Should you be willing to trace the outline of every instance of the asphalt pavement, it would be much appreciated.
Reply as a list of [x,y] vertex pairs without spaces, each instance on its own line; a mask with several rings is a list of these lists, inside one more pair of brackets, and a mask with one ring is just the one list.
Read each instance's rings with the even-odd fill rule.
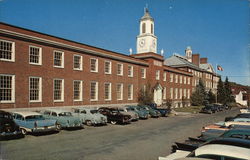
[[214,123],[219,121],[223,121],[226,116],[233,116],[240,112],[235,109],[228,111],[220,112],[213,114],[190,114],[170,117],[152,118],[145,120],[140,120],[137,122],[133,122],[128,125],[114,125],[108,124],[107,126],[95,127],[85,127],[85,129],[77,130],[64,130],[58,133],[53,134],[36,136],[32,135],[28,135],[24,138],[20,139],[4,141],[0,141],[0,160],[4,159],[13,160],[157,160],[159,156],[165,156],[169,154],[171,150],[171,145],[176,141],[181,142],[190,137],[194,137],[200,135],[201,128],[206,125]]

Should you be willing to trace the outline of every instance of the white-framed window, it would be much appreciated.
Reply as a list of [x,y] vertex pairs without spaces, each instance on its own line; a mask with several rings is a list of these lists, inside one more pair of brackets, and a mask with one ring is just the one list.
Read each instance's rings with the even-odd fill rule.
[[173,88],[170,88],[170,99],[173,99]]
[[54,102],[60,102],[64,101],[64,79],[54,79]]
[[0,60],[3,61],[9,61],[14,62],[15,60],[15,43],[13,42],[0,39]]
[[184,89],[183,93],[185,98],[187,98],[186,95],[186,89]]
[[175,83],[178,83],[178,75],[175,75]]
[[42,48],[40,47],[33,46],[29,46],[29,63],[32,64],[38,65],[42,65]]
[[91,58],[90,61],[90,71],[93,72],[98,72],[98,59],[95,58]]
[[133,77],[133,66],[129,65],[128,66],[128,77]]
[[175,99],[178,99],[178,88],[175,88]]
[[178,77],[181,79],[179,81],[181,85],[182,83],[182,76]]
[[111,74],[112,72],[112,65],[111,61],[105,61],[105,67],[104,65],[105,74]]
[[180,88],[179,91],[179,97],[181,100],[182,96],[182,88]]
[[186,83],[190,84],[190,77],[189,76],[187,80],[189,81]]
[[111,83],[104,83],[104,94],[105,92],[104,96],[105,100],[111,100],[111,93],[112,95],[111,90]]
[[163,90],[163,99],[166,99],[166,87],[164,87]]
[[12,75],[0,74],[0,103],[14,103],[15,101],[15,75]]
[[171,72],[170,77],[170,82],[173,82],[174,76]]
[[156,80],[160,80],[160,70],[156,70]]
[[184,76],[184,84],[186,84],[186,76]]
[[73,83],[73,97],[74,101],[82,101],[82,90],[83,92],[82,85],[82,80],[74,80]]
[[116,90],[117,94],[117,100],[123,100],[123,84],[122,83],[118,83],[117,86]]
[[141,78],[145,79],[146,77],[146,68],[141,68]]
[[166,81],[167,77],[167,73],[165,71],[163,74],[163,81]]
[[29,101],[32,102],[41,102],[42,100],[42,78],[40,77],[29,77]]
[[91,82],[90,87],[90,100],[93,101],[97,101],[98,99],[98,82]]
[[128,87],[128,100],[133,100],[133,84],[129,84]]
[[188,89],[187,92],[187,98],[190,99],[190,89]]
[[117,75],[118,75],[122,76],[123,74],[123,64],[118,63],[117,66]]
[[60,51],[54,51],[54,67],[60,68],[64,68],[64,52]]
[[78,55],[74,55],[73,58],[73,69],[76,70],[82,70],[83,63],[82,62],[82,56]]

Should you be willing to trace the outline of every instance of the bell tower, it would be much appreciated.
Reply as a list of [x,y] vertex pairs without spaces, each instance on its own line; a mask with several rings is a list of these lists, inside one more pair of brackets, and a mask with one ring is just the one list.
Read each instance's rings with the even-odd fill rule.
[[192,62],[192,50],[190,46],[188,46],[185,51],[186,57],[189,62]]
[[137,54],[143,53],[154,52],[152,53],[157,53],[157,38],[154,34],[154,19],[150,16],[148,8],[145,8],[144,15],[140,20],[140,32],[138,36],[137,37]]

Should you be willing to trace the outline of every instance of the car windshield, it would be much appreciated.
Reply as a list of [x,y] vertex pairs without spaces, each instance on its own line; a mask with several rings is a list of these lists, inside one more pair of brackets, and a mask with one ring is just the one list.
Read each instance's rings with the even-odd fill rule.
[[95,114],[99,113],[98,112],[98,110],[90,110],[90,113]]
[[45,118],[41,115],[28,115],[30,116],[26,116],[25,119],[28,121],[40,120],[44,120]]
[[118,110],[122,112],[124,112],[124,109],[120,108]]
[[72,116],[71,112],[61,112],[63,113],[59,113],[59,116]]

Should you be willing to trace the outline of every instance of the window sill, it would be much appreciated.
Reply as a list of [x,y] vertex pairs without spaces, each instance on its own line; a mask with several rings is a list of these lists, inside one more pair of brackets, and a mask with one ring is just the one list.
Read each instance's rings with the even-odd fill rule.
[[11,62],[15,62],[15,60],[4,59],[0,59],[0,61]]
[[31,62],[28,64],[33,65],[41,66],[43,64],[37,63],[31,63]]
[[54,68],[64,69],[63,68],[65,67],[63,66],[54,66]]
[[54,102],[64,102],[64,100],[54,100]]
[[0,101],[0,104],[8,104],[15,103],[15,101]]

